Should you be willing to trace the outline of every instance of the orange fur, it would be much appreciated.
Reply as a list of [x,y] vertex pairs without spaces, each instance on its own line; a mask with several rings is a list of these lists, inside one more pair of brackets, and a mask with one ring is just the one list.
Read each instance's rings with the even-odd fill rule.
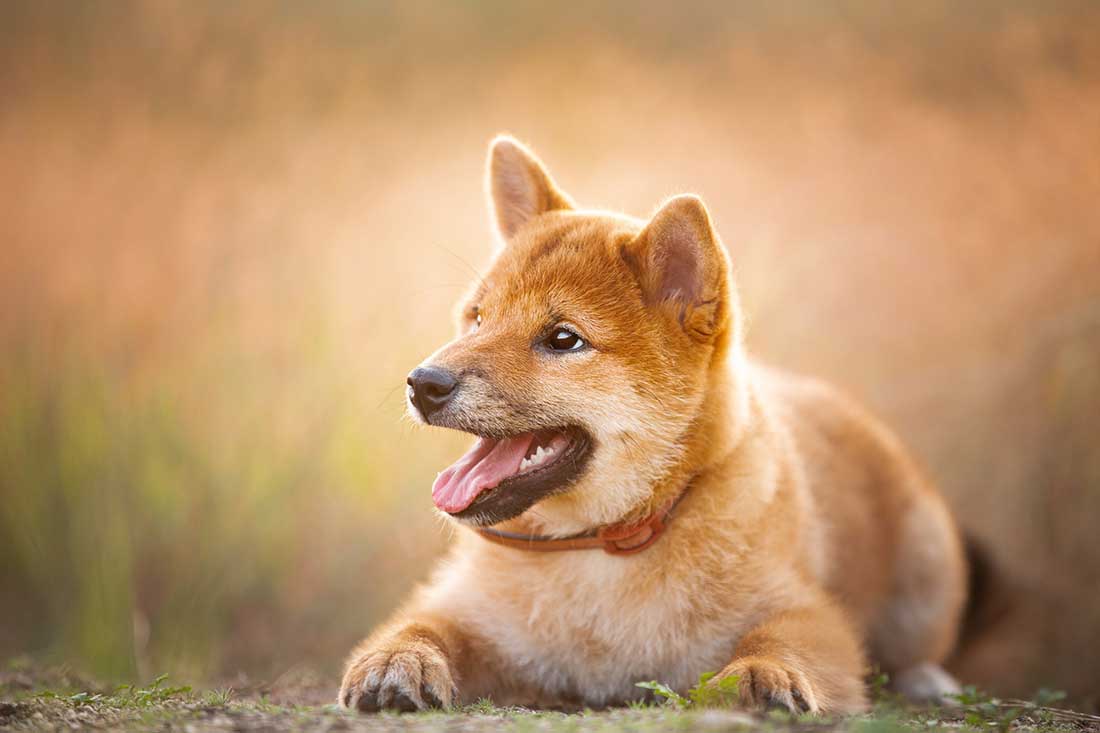
[[[828,385],[767,370],[748,359],[741,342],[739,306],[726,255],[702,202],[692,195],[672,198],[647,223],[615,214],[577,210],[529,150],[507,137],[493,141],[488,186],[502,242],[490,271],[459,312],[459,335],[425,362],[466,376],[454,410],[502,434],[575,423],[590,433],[596,446],[582,476],[566,491],[545,498],[502,528],[561,536],[645,516],[694,479],[665,535],[648,550],[625,558],[596,552],[530,553],[491,544],[463,528],[448,558],[396,617],[356,649],[348,662],[340,702],[364,710],[448,705],[489,697],[499,703],[608,705],[640,698],[635,682],[656,679],[684,691],[706,671],[738,675],[743,704],[846,714],[866,705],[863,680],[871,662],[899,676],[937,666],[953,648],[965,594],[964,561],[956,530],[942,500],[889,431]],[[567,359],[546,358],[532,349],[532,337],[551,318],[571,324],[593,348]]]

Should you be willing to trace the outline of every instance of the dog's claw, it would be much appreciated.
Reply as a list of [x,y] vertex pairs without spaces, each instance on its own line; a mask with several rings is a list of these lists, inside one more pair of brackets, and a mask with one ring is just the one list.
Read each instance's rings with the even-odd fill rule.
[[422,698],[429,707],[438,708],[444,707],[442,700],[439,697],[430,687],[423,687],[421,691],[422,695]]

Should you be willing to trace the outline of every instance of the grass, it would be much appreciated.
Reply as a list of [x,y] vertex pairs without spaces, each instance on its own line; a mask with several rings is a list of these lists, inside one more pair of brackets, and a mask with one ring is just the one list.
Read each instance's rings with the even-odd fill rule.
[[696,685],[684,697],[666,685],[656,681],[639,682],[636,686],[650,691],[665,704],[681,709],[692,707],[718,707],[731,705],[737,698],[739,690],[739,677],[735,675],[722,678],[713,685],[709,684],[715,676],[713,672],[703,673]]
[[657,683],[642,683],[663,701],[601,711],[561,712],[499,707],[485,699],[459,709],[406,715],[391,713],[364,715],[349,713],[332,704],[297,705],[293,699],[316,699],[315,691],[281,688],[276,702],[264,687],[199,689],[174,684],[162,675],[147,685],[106,686],[78,678],[66,670],[38,670],[21,666],[0,675],[0,728],[19,730],[56,730],[93,727],[123,730],[186,729],[191,731],[320,729],[380,731],[499,731],[569,733],[629,731],[640,733],[661,730],[731,730],[812,733],[907,733],[919,731],[1035,731],[1039,733],[1068,733],[1072,731],[1100,731],[1100,718],[1049,707],[1060,698],[1057,693],[1043,692],[1033,701],[1003,701],[967,688],[955,707],[917,708],[906,706],[879,686],[874,686],[876,700],[873,710],[866,715],[837,719],[780,713],[745,713],[728,705],[737,683],[729,683],[717,691],[703,693],[703,682],[684,697]]

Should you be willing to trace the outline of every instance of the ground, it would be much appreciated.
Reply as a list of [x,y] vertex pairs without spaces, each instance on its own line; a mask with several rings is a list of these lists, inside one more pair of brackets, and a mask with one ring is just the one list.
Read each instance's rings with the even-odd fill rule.
[[749,714],[722,706],[720,699],[696,700],[677,698],[640,706],[602,711],[558,712],[496,707],[487,701],[453,711],[405,715],[394,714],[364,715],[349,713],[325,702],[329,685],[303,674],[266,684],[194,690],[161,677],[144,686],[110,685],[87,680],[64,668],[41,668],[18,662],[0,673],[0,728],[15,730],[66,730],[92,728],[111,730],[153,730],[180,729],[190,731],[254,730],[441,731],[593,732],[678,730],[753,731],[808,733],[906,733],[910,731],[960,730],[1033,731],[1048,733],[1100,732],[1100,717],[1056,709],[1057,695],[1045,693],[1036,701],[1000,701],[969,690],[957,706],[928,709],[907,708],[885,692],[877,691],[875,709],[868,715],[839,720],[791,716],[779,713]]

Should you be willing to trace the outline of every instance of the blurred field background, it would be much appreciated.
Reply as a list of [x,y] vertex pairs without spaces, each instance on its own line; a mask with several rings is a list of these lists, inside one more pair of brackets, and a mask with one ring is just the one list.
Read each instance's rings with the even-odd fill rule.
[[505,129],[534,144],[565,189],[583,203],[646,215],[665,195],[694,190],[706,198],[737,268],[754,352],[774,363],[827,376],[871,404],[909,440],[972,532],[1026,590],[1002,622],[1008,630],[966,663],[979,679],[989,654],[1007,692],[1029,693],[1042,684],[1086,699],[1100,691],[1100,28],[1100,6],[1083,2],[612,2],[570,5],[503,2],[79,2],[6,0],[0,10],[0,654],[69,662],[102,676],[214,680],[238,674],[273,677],[307,665],[333,680],[348,648],[399,601],[445,547],[447,533],[430,508],[429,481],[466,444],[464,437],[413,429],[402,417],[404,374],[451,333],[450,307],[491,251],[480,169],[489,136]]

